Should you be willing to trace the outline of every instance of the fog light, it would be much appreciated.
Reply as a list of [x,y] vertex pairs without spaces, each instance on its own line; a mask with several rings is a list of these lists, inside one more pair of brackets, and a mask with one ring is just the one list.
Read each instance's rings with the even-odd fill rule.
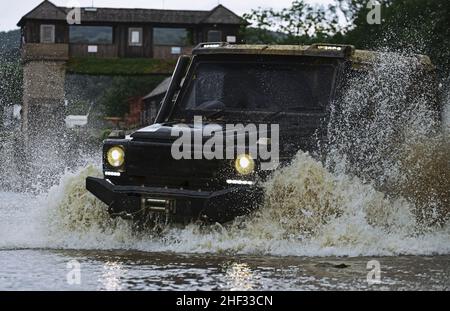
[[110,148],[107,153],[107,162],[113,167],[118,168],[122,166],[124,164],[125,160],[125,153],[123,147],[119,146],[115,146],[111,148]]
[[255,165],[254,161],[251,156],[246,154],[241,154],[243,155],[238,156],[235,162],[235,167],[238,172],[239,173],[243,175],[247,175],[253,172],[255,167]]
[[121,173],[119,172],[115,172],[105,171],[104,174],[106,176],[120,177],[121,175]]
[[227,184],[234,185],[246,185],[250,186],[256,184],[252,181],[236,180],[226,180]]

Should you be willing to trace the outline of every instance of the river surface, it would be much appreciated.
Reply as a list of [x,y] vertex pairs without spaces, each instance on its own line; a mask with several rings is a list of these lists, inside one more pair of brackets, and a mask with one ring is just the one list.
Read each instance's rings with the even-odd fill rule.
[[[208,254],[184,254],[130,251],[125,250],[105,251],[58,250],[42,249],[25,249],[7,250],[0,250],[0,290],[229,290],[450,290],[449,256],[417,256],[344,258],[249,256],[224,256]],[[369,284],[367,280],[367,261],[378,260],[381,268],[380,283]],[[73,259],[80,264],[80,279],[72,278]]]

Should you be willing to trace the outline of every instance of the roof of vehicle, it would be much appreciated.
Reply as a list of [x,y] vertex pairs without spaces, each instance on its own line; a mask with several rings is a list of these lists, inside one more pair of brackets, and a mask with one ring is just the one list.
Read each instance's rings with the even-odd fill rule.
[[[353,45],[340,45],[336,44],[320,43],[309,45],[260,45],[238,44],[232,44],[220,42],[218,43],[201,43],[192,52],[193,55],[209,54],[243,54],[274,55],[309,56],[339,58],[346,58],[350,60],[355,64],[372,64],[378,57],[384,53],[375,51],[355,49]],[[419,55],[417,54],[412,57],[416,57],[423,66],[432,68],[433,66],[429,57],[425,55]]]

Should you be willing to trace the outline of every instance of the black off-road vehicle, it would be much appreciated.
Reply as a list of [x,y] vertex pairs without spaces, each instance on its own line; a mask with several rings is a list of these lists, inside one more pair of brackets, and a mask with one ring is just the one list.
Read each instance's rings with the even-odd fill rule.
[[[248,149],[234,152],[234,159],[175,159],[172,152],[173,144],[179,137],[173,135],[173,129],[185,123],[185,130],[194,133],[211,124],[215,126],[215,133],[226,130],[226,124],[279,124],[279,163],[289,161],[299,149],[312,152],[325,142],[331,104],[339,97],[349,71],[364,71],[374,58],[375,52],[355,50],[352,46],[321,44],[305,46],[232,45],[225,43],[204,43],[195,48],[190,56],[180,56],[175,71],[155,123],[128,136],[118,133],[113,134],[103,143],[104,179],[89,177],[86,182],[87,189],[109,206],[111,216],[138,219],[156,215],[175,222],[186,222],[198,220],[217,222],[226,222],[257,207],[263,196],[260,184],[270,174],[270,170],[261,170],[261,159],[250,154]],[[200,140],[192,141],[192,149],[196,149],[196,144],[202,144],[211,136],[202,132]],[[262,140],[258,136],[258,144],[273,145],[273,137],[267,135]],[[201,116],[203,121],[202,128],[193,125],[195,116]],[[428,57],[423,56],[419,59],[425,66],[432,67]]]

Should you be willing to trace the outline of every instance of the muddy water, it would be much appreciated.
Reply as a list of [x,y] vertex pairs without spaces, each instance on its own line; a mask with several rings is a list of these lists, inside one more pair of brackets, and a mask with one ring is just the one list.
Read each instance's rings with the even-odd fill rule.
[[[416,232],[415,220],[406,201],[390,200],[372,188],[352,179],[339,178],[327,172],[321,164],[305,154],[299,154],[295,163],[287,172],[279,171],[284,180],[295,179],[293,193],[286,197],[274,196],[272,192],[283,193],[284,182],[275,176],[267,186],[268,202],[258,213],[224,226],[202,228],[192,225],[185,228],[167,228],[161,235],[134,232],[130,223],[123,220],[111,220],[105,211],[105,207],[84,189],[84,177],[100,174],[94,165],[65,175],[59,184],[46,193],[37,195],[0,192],[0,290],[267,290],[448,290],[450,285],[450,230],[448,225],[424,232]],[[72,277],[78,270],[80,279]],[[376,271],[380,272],[378,280]]]

